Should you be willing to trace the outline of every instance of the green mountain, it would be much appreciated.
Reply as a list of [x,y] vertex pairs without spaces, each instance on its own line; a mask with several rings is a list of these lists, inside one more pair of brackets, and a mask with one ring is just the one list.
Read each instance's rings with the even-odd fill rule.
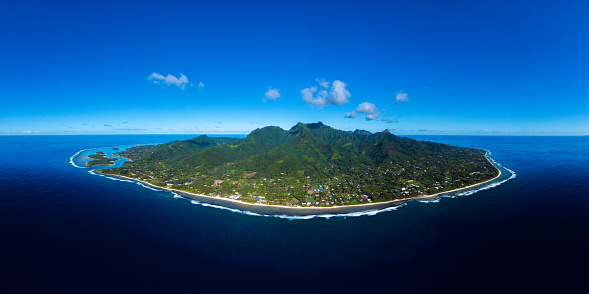
[[149,145],[134,147],[118,154],[135,161],[146,163],[174,160],[183,157],[194,154],[209,148],[220,146],[231,143],[237,140],[236,138],[232,138],[222,137],[218,138],[214,137],[209,137],[205,135],[200,136],[189,140],[175,141],[157,145]]
[[237,198],[244,201],[286,205],[332,206],[375,202],[435,193],[467,186],[493,178],[499,173],[485,157],[485,152],[478,149],[459,147],[395,136],[387,130],[377,133],[360,130],[349,132],[335,129],[320,123],[307,124],[299,123],[288,130],[273,126],[257,129],[242,139],[221,137],[213,138],[204,135],[190,140],[176,141],[159,145],[132,147],[118,154],[133,161],[122,168],[106,169],[100,172],[136,178],[157,185],[212,196]]

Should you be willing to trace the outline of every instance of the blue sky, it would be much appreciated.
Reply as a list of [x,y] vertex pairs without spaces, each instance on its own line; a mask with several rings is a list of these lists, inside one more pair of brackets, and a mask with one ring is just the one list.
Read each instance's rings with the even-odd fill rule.
[[84,1],[11,1],[0,6],[0,134],[247,133],[266,124],[289,128],[298,122],[321,122],[339,129],[381,131],[387,128],[398,134],[577,135],[589,135],[589,1],[353,1],[178,1],[167,3],[160,1],[99,1],[95,4]]

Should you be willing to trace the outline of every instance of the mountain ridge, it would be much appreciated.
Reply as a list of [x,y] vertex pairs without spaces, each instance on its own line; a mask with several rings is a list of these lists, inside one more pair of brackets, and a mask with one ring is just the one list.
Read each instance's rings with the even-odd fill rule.
[[287,130],[273,125],[257,129],[244,138],[210,137],[203,135],[192,139],[145,147],[141,146],[128,149],[118,154],[133,160],[124,167],[104,170],[101,172],[133,177],[164,187],[173,187],[191,192],[223,197],[238,196],[244,201],[253,202],[268,201],[272,204],[322,206],[356,204],[360,202],[375,202],[414,196],[457,188],[490,179],[497,174],[497,170],[485,157],[485,152],[478,149],[459,147],[396,136],[387,130],[375,133],[362,130],[351,132],[336,129],[319,122],[309,124],[299,123]]

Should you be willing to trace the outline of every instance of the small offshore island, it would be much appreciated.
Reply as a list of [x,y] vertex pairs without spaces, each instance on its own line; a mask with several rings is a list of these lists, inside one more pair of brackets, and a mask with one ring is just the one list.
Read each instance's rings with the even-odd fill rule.
[[[98,151],[93,155],[89,155],[88,158],[92,159],[92,160],[86,163],[86,167],[90,167],[100,165],[114,165],[114,163],[119,159],[113,158],[108,158],[104,152]],[[117,148],[113,148],[113,150],[115,149]]]
[[384,202],[434,194],[464,188],[491,180],[499,176],[500,172],[486,157],[486,152],[479,149],[459,147],[395,136],[387,130],[376,133],[360,130],[349,132],[335,129],[320,123],[307,124],[299,123],[287,131],[273,126],[257,129],[242,139],[223,137],[210,137],[203,135],[190,140],[175,141],[163,144],[132,147],[114,155],[130,159],[123,167],[97,170],[103,174],[115,175],[142,181],[161,188],[177,190],[194,194],[256,204],[276,205],[292,207],[331,207]]

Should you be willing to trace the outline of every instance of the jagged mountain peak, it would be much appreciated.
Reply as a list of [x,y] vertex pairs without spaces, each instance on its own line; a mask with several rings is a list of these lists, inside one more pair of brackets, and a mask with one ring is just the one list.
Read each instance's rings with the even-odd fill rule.
[[372,133],[366,130],[363,130],[357,129],[351,133],[354,133],[352,134],[359,135],[366,135],[364,136],[372,135]]

